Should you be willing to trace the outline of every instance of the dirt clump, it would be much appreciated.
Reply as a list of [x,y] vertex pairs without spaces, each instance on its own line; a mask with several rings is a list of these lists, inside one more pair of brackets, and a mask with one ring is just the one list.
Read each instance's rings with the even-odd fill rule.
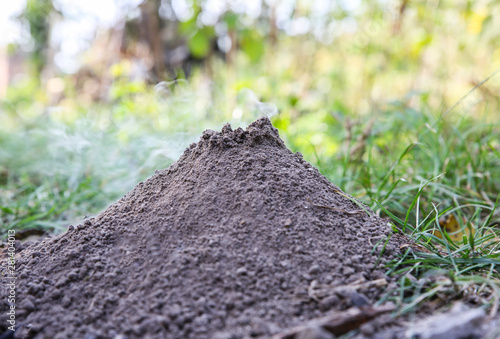
[[[44,240],[20,252],[17,257],[17,321],[22,325],[16,332],[16,338],[226,338],[266,337],[334,310],[345,309],[353,305],[361,306],[372,303],[381,294],[380,281],[385,282],[384,269],[375,265],[390,228],[366,206],[361,205],[330,182],[298,153],[288,150],[269,120],[263,117],[249,125],[246,130],[225,125],[220,132],[206,130],[198,143],[190,145],[178,161],[165,170],[158,171],[100,214],[54,238]],[[398,250],[398,245],[390,239],[380,260],[381,264],[392,258]],[[0,330],[6,330],[6,303],[1,303]],[[356,290],[341,287],[349,284],[366,287]],[[371,250],[382,239],[376,251]]]

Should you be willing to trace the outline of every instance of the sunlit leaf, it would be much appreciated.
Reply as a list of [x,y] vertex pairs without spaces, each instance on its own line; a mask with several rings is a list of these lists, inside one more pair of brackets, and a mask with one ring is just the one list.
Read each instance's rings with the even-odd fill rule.
[[206,34],[204,30],[199,30],[189,39],[188,44],[189,49],[193,56],[197,58],[202,58],[208,55],[210,48],[210,41],[211,37]]

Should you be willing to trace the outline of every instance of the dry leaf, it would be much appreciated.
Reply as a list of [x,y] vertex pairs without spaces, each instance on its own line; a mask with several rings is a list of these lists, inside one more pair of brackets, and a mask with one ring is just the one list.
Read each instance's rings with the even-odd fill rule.
[[[475,233],[475,224],[470,223],[471,227],[467,227],[461,228],[460,224],[454,214],[450,214],[447,219],[439,220],[440,227],[445,229],[449,237],[455,242],[461,242],[465,234],[468,238],[472,235],[473,237]],[[445,238],[440,231],[434,229],[433,234],[441,239]],[[464,218],[462,218],[464,224],[467,224],[467,220]]]

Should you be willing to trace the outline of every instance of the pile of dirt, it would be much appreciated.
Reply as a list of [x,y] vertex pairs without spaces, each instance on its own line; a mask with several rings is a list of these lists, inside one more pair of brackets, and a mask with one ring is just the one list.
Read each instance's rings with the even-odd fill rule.
[[[369,304],[379,296],[386,278],[383,269],[374,269],[382,244],[372,253],[374,245],[386,239],[391,229],[382,220],[330,182],[298,154],[288,150],[268,118],[261,118],[242,130],[225,125],[221,132],[206,130],[197,144],[192,144],[177,162],[136,186],[133,190],[100,214],[56,237],[42,241],[20,252],[17,257],[17,321],[23,325],[15,333],[18,338],[224,338],[266,337],[334,310]],[[398,245],[390,239],[380,260],[382,264],[397,252]],[[0,330],[6,330],[6,305],[2,299]],[[347,284],[359,286],[358,290],[340,288]]]

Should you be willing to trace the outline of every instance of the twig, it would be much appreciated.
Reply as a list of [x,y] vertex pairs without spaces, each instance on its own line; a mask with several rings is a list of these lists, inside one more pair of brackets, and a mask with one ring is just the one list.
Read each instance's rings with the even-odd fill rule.
[[331,210],[348,214],[353,215],[360,214],[364,214],[365,212],[366,211],[360,210],[349,211],[344,209],[332,207],[330,206],[321,205],[312,203],[312,202],[309,198],[307,199],[311,204],[312,206],[322,208]]
[[325,317],[313,320],[302,326],[298,326],[286,331],[277,334],[272,337],[274,339],[293,339],[298,337],[300,333],[312,327],[320,327],[335,335],[341,335],[358,328],[363,324],[383,314],[393,311],[396,307],[389,305],[377,307],[352,308],[345,311],[338,312]]

